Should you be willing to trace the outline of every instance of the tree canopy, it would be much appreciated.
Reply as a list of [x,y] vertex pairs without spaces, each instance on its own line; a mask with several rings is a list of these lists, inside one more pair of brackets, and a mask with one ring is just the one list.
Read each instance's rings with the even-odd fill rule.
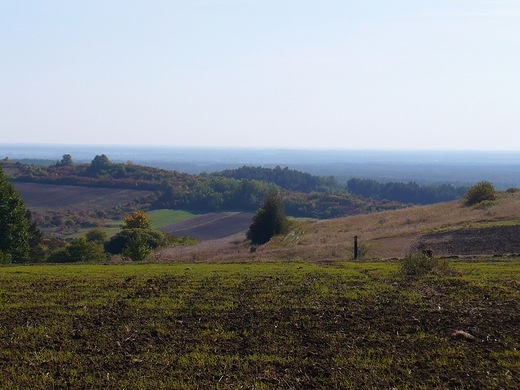
[[5,177],[2,169],[0,167],[0,251],[3,262],[21,263],[27,261],[29,256],[29,223],[26,214],[26,210],[24,202],[19,195],[12,184]]

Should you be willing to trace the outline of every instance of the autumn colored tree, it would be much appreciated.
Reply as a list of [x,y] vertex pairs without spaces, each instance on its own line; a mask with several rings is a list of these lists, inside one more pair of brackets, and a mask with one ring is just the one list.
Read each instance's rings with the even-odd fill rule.
[[122,230],[129,229],[150,229],[152,225],[152,222],[143,211],[136,211],[131,214],[127,214],[124,218],[124,223],[122,226]]

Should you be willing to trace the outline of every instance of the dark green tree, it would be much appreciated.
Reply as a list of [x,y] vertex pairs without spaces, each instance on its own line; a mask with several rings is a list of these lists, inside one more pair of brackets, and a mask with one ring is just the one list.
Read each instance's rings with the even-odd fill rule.
[[277,193],[271,193],[266,195],[263,205],[260,209],[258,209],[253,217],[253,220],[246,234],[246,237],[251,240],[252,244],[259,245],[266,243],[275,235],[281,234],[286,232],[288,228],[288,220],[285,214],[282,202]]
[[123,248],[122,255],[123,259],[129,259],[133,261],[140,261],[145,260],[147,256],[151,253],[152,249],[148,244],[147,238],[138,231],[134,236],[133,236],[126,242],[126,246]]
[[113,165],[105,154],[100,155],[96,155],[94,159],[91,162],[90,166],[88,167],[86,172],[93,177],[97,177],[107,173]]
[[56,166],[73,166],[74,164],[74,163],[70,154],[64,154],[62,157],[61,161],[57,161]]
[[14,263],[21,263],[29,260],[29,224],[26,215],[26,210],[24,202],[19,195],[12,184],[5,177],[2,169],[0,167],[0,251],[2,254],[3,262]]

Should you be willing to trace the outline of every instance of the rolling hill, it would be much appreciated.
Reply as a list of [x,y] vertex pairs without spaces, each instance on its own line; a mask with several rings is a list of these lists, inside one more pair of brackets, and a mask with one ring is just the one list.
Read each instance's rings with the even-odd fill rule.
[[436,204],[321,221],[299,221],[288,235],[275,238],[252,253],[242,239],[224,240],[211,243],[205,243],[189,248],[174,248],[165,250],[160,254],[165,260],[173,258],[203,258],[207,260],[219,260],[241,261],[255,259],[273,259],[334,261],[352,258],[354,236],[358,236],[360,248],[366,258],[402,258],[412,250],[432,249],[439,256],[463,256],[516,254],[520,253],[520,192],[503,192],[497,194],[497,200],[480,207],[467,207],[460,201],[456,201]]

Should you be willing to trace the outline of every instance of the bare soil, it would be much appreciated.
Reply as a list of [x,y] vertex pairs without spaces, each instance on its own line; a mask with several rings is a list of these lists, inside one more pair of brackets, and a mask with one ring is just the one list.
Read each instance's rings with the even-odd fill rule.
[[103,209],[131,202],[136,198],[149,195],[151,191],[120,189],[97,188],[74,186],[57,185],[30,183],[19,183],[17,182],[13,184],[29,209],[50,209],[60,211],[66,209]]
[[282,268],[253,267],[251,272],[220,267],[204,274],[191,267],[176,272],[171,270],[156,275],[147,267],[130,274],[122,267],[106,268],[106,275],[68,277],[51,275],[35,278],[22,270],[1,279],[3,304],[0,308],[0,388],[60,389],[73,388],[153,389],[157,388],[192,389],[520,389],[518,293],[520,286],[518,280],[507,278],[482,283],[478,278],[467,280],[455,277],[420,280],[381,276],[381,264],[360,267],[354,274],[337,269],[292,265]]
[[228,237],[240,233],[245,232],[251,224],[253,213],[243,212],[222,212],[220,213],[210,213],[185,221],[162,228],[159,230],[179,236],[188,236],[203,240],[213,240]]
[[419,250],[432,249],[436,255],[494,255],[513,254],[520,253],[520,226],[497,226],[499,227],[463,229],[447,232],[422,235],[413,246]]

